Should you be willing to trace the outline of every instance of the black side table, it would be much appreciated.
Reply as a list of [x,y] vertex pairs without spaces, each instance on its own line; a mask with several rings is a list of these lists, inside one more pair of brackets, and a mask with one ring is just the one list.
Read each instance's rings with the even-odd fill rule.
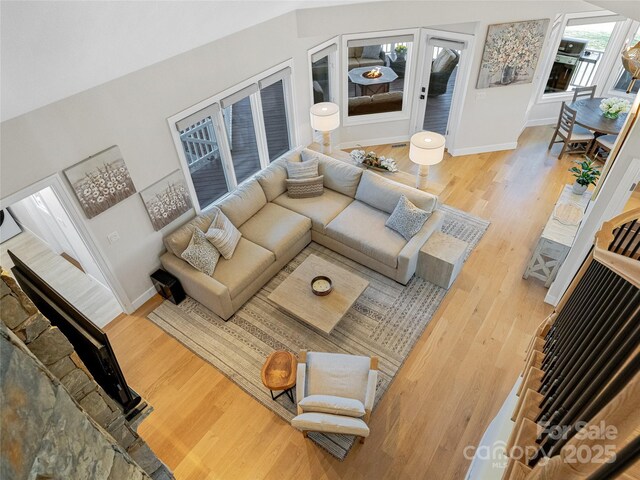
[[150,277],[156,289],[161,296],[177,305],[185,299],[186,295],[178,279],[162,269],[157,269]]

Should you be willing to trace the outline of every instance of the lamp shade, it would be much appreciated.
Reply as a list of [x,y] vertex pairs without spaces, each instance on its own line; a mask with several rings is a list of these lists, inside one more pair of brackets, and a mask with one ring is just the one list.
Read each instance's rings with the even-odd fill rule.
[[339,106],[330,102],[322,102],[316,104],[311,107],[310,112],[311,125],[313,129],[323,132],[328,132],[337,128],[340,124]]
[[434,165],[438,163],[442,160],[444,153],[445,141],[445,137],[435,132],[422,131],[415,134],[411,137],[410,144],[409,158],[413,162],[420,165]]

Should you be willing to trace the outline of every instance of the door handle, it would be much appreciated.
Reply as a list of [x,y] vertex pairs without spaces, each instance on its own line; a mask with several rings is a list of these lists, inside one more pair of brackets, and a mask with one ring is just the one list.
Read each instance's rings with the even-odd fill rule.
[[425,99],[425,95],[423,94],[421,94],[419,98],[421,100]]

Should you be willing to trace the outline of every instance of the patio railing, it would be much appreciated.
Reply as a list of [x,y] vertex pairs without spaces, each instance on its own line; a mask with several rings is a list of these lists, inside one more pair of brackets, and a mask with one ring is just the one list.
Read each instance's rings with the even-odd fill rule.
[[592,86],[597,67],[602,57],[604,52],[596,50],[587,49],[580,58],[577,63],[570,84],[573,87]]
[[[181,131],[180,136],[190,172],[193,173],[203,166],[206,162],[220,159],[220,153],[218,143],[215,136],[212,118],[208,117]],[[224,117],[224,121],[230,144],[232,140],[232,112],[230,107],[228,113]]]

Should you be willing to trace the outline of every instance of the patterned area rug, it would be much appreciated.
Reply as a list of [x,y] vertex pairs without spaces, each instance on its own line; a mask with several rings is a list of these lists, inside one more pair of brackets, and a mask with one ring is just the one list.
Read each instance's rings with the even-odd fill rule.
[[[288,422],[296,415],[296,406],[284,395],[273,401],[268,390],[261,383],[260,371],[266,357],[275,350],[287,350],[296,354],[302,349],[313,351],[337,352],[380,357],[376,400],[377,404],[427,325],[446,294],[446,290],[414,276],[405,287],[392,280],[315,243],[311,243],[271,280],[226,323],[208,309],[189,297],[178,306],[166,301],[153,311],[148,318],[195,353],[218,369],[261,403]],[[268,295],[310,254],[315,254],[358,274],[369,281],[369,286],[328,337],[316,331],[277,308],[267,300]],[[440,208],[446,215],[442,231],[469,243],[468,256],[479,241],[488,227],[489,222],[442,204]],[[353,436],[314,433],[308,436],[333,455],[342,460],[356,441]]]

